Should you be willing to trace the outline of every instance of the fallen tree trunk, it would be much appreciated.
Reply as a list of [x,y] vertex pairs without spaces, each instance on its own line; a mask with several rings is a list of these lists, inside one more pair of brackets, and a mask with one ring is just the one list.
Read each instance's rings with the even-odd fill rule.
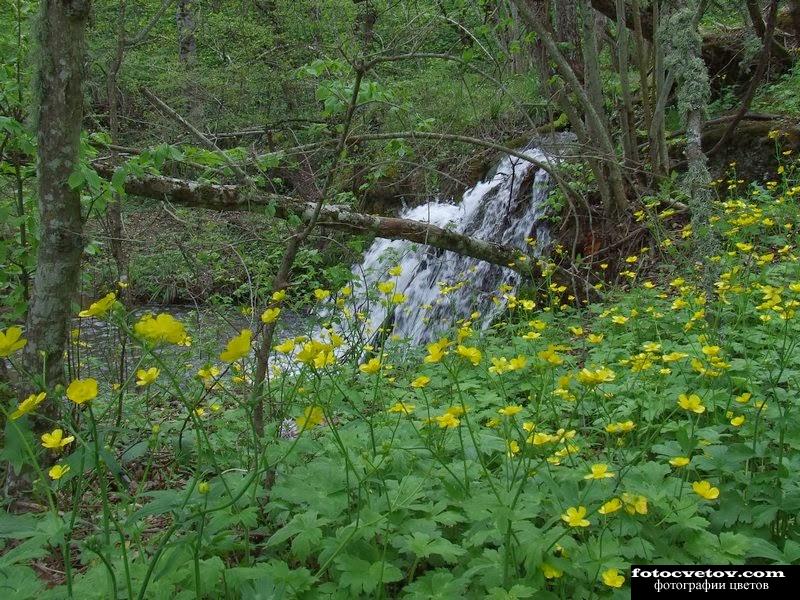
[[[318,222],[318,226],[364,234],[370,234],[387,239],[406,240],[450,251],[528,274],[537,274],[541,271],[535,261],[516,261],[522,252],[515,248],[469,237],[431,224],[405,219],[359,213],[346,206],[330,205],[322,207]],[[249,211],[272,206],[276,218],[285,219],[295,217],[306,223],[313,219],[315,203],[303,202],[287,196],[267,193],[242,186],[200,182],[157,175],[145,175],[137,177],[129,176],[124,185],[126,193],[158,200],[166,200],[179,205],[222,211]],[[116,168],[108,163],[95,163],[94,167],[101,176],[111,179]]]

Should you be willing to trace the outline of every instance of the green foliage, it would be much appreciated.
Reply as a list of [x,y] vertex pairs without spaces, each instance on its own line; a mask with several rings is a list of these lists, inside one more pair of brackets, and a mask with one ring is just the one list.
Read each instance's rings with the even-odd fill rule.
[[[22,434],[10,437],[2,458],[37,470],[36,493],[48,509],[25,515],[0,515],[0,541],[8,549],[0,560],[8,583],[19,597],[60,598],[69,586],[76,597],[99,598],[131,595],[144,597],[447,598],[589,597],[621,593],[605,584],[601,574],[613,568],[626,577],[630,563],[791,563],[800,559],[797,525],[800,432],[795,415],[800,372],[796,212],[791,207],[798,193],[796,165],[785,164],[786,181],[742,189],[731,179],[731,195],[718,201],[723,217],[714,224],[727,246],[715,260],[723,272],[709,297],[698,284],[702,275],[675,260],[648,271],[649,252],[627,258],[631,282],[586,307],[564,302],[566,288],[553,281],[532,303],[512,297],[510,315],[484,333],[463,321],[447,340],[421,350],[396,339],[375,353],[375,364],[358,360],[362,347],[331,362],[324,357],[343,340],[319,329],[285,330],[274,343],[282,348],[298,338],[292,364],[275,356],[269,382],[268,424],[262,437],[253,432],[252,360],[248,347],[233,364],[217,358],[221,346],[207,319],[186,320],[192,346],[150,345],[135,324],[142,318],[114,303],[91,318],[125,338],[130,365],[123,380],[106,366],[118,347],[92,335],[88,321],[71,349],[87,356],[80,375],[100,380],[100,396],[65,413],[58,425],[75,438],[57,456],[71,470],[53,482],[38,468],[43,455],[24,418],[7,423]],[[31,574],[30,563],[64,547],[68,539],[73,567],[67,580],[49,591]],[[671,229],[653,199],[649,208],[661,250],[680,256],[692,242],[691,228]],[[349,293],[342,287],[323,317],[351,337],[359,333]],[[306,302],[293,291],[278,305]],[[345,272],[327,272],[329,281],[344,283]],[[374,301],[390,302],[390,295],[381,291]],[[144,380],[148,368],[159,369],[151,381]]]

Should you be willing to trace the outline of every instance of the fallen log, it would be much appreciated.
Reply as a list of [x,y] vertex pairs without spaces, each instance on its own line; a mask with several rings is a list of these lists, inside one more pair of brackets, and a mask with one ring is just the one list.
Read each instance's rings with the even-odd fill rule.
[[[541,271],[537,261],[516,261],[523,253],[517,248],[477,239],[431,224],[405,219],[366,214],[355,212],[349,207],[340,205],[324,205],[321,210],[318,226],[362,234],[369,234],[388,239],[409,241],[447,250],[514,270],[526,274],[538,275]],[[193,181],[158,175],[129,176],[125,179],[124,188],[127,194],[168,201],[179,205],[221,211],[252,211],[272,207],[275,217],[285,220],[293,217],[307,223],[311,220],[315,210],[315,203],[303,202],[291,197],[269,193],[244,186]],[[100,176],[110,180],[116,169],[114,165],[104,162],[94,163],[95,169]]]

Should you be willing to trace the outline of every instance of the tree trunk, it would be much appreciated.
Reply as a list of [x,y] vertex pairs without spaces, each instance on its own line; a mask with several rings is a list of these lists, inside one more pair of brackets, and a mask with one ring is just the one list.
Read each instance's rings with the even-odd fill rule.
[[199,123],[202,117],[202,109],[195,80],[194,70],[196,65],[197,53],[196,39],[195,35],[196,29],[195,0],[178,0],[176,20],[178,32],[179,54],[179,59],[184,68],[184,75],[186,79],[185,95],[187,103],[189,120],[195,123]]
[[[118,77],[124,58],[126,39],[125,23],[126,5],[126,0],[119,0],[118,8],[117,41],[114,57],[110,66],[107,77],[107,91],[109,110],[108,120],[111,139],[113,144],[120,144],[119,133],[118,100],[117,86]],[[119,280],[127,280],[127,256],[122,242],[123,226],[120,200],[115,192],[106,209],[107,228],[109,233],[110,247],[117,270],[117,276]],[[111,158],[115,159],[115,151],[111,147]]]
[[[78,162],[83,106],[82,86],[85,49],[84,33],[90,9],[89,0],[45,0],[41,3],[38,31],[37,91],[39,98],[37,110],[38,160],[37,166],[40,219],[40,241],[32,296],[27,321],[24,363],[30,373],[44,376],[43,385],[49,388],[63,380],[64,352],[72,309],[71,303],[77,288],[83,244],[80,193],[71,188],[68,181]],[[43,405],[49,417],[56,417],[58,402],[49,402]]]

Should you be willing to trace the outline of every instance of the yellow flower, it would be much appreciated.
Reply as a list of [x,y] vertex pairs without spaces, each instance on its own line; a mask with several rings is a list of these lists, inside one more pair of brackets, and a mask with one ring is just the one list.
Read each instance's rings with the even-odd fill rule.
[[450,342],[445,338],[438,341],[427,345],[428,354],[424,359],[424,363],[437,363],[441,361],[443,357],[447,354],[446,349]]
[[648,513],[648,500],[645,496],[631,494],[626,492],[622,494],[622,501],[624,504],[625,509],[628,514],[633,515],[638,513],[644,515]]
[[608,465],[601,463],[591,465],[591,472],[583,477],[586,479],[599,479],[614,478],[615,474],[608,471]]
[[446,412],[445,414],[435,417],[436,420],[440,428],[454,428],[459,426],[460,420],[456,416],[449,412]]
[[316,288],[313,293],[317,301],[323,301],[327,299],[330,295],[330,291],[328,290]]
[[91,304],[89,308],[79,312],[79,317],[102,317],[112,308],[116,299],[116,294],[112,292],[99,300]]
[[583,506],[576,507],[569,507],[563,515],[561,515],[561,519],[571,527],[588,527],[591,523],[585,517],[587,513],[587,509]]
[[586,338],[590,343],[595,344],[600,343],[604,340],[604,335],[602,334],[589,334]]
[[420,389],[425,387],[430,383],[430,378],[424,375],[420,375],[411,382],[410,384],[412,388]]
[[324,419],[324,410],[319,406],[311,406],[305,408],[304,411],[303,416],[295,419],[296,425],[302,429],[314,427],[322,423]]
[[617,377],[613,370],[603,367],[593,371],[585,368],[580,371],[578,375],[578,379],[580,383],[588,387],[594,387],[602,383],[612,382]]
[[517,371],[520,369],[524,369],[528,363],[528,359],[520,354],[520,355],[508,361],[508,371]]
[[611,423],[605,426],[605,430],[609,433],[623,433],[631,431],[635,428],[635,423],[630,420],[623,422]]
[[617,569],[612,568],[603,572],[601,576],[603,583],[608,586],[614,588],[619,588],[623,585],[625,581],[625,577],[623,575],[619,574]]
[[15,411],[11,413],[10,418],[12,420],[16,420],[24,415],[32,412],[43,402],[46,397],[45,391],[38,394],[30,394],[25,400],[20,403]]
[[506,442],[507,454],[508,457],[511,458],[520,452],[520,446],[516,440],[511,440]]
[[146,370],[141,369],[137,370],[136,374],[137,378],[136,385],[139,386],[147,386],[153,383],[157,379],[160,374],[160,370],[156,367],[152,367]]
[[274,322],[278,319],[281,309],[277,307],[268,308],[262,313],[261,317],[261,321],[265,324],[269,324]]
[[457,353],[464,358],[469,361],[476,367],[480,362],[482,356],[481,351],[474,347],[470,347],[459,345],[457,348]]
[[211,366],[209,367],[205,367],[198,370],[197,375],[200,379],[204,380],[212,379],[216,377],[221,373],[220,369],[215,366]]
[[545,578],[548,579],[552,579],[559,578],[563,576],[563,571],[553,566],[548,563],[543,562],[540,567]]
[[242,329],[239,335],[234,337],[227,343],[226,350],[220,354],[219,359],[224,362],[234,362],[245,357],[249,354],[252,337],[252,331],[249,329]]
[[401,413],[409,415],[415,411],[415,405],[413,404],[401,402],[397,402],[387,410],[390,413]]
[[403,274],[402,273],[402,266],[398,265],[389,269],[388,273],[392,276],[398,277]]
[[13,353],[22,348],[26,345],[27,340],[21,337],[22,333],[22,329],[18,327],[14,326],[8,328],[4,331],[0,331],[0,358],[8,357]]
[[705,412],[706,408],[704,406],[700,397],[696,394],[692,394],[688,396],[685,394],[679,394],[678,404],[682,409],[693,412],[697,414],[701,414]]
[[209,483],[205,481],[200,481],[197,488],[199,494],[204,495],[208,494],[210,491],[210,485]]
[[713,500],[719,497],[720,492],[718,488],[714,487],[706,480],[702,480],[692,484],[693,491],[704,499],[709,500]]
[[689,354],[678,352],[673,352],[671,353],[662,355],[661,360],[666,363],[673,362],[686,358]]
[[521,406],[517,405],[509,405],[505,407],[498,410],[499,413],[504,416],[509,417],[513,416],[517,414],[523,410]]
[[622,506],[622,501],[618,498],[614,498],[604,503],[598,510],[599,514],[607,515],[611,514],[619,510]]
[[669,464],[676,468],[681,468],[689,464],[691,459],[688,457],[679,456],[673,458],[669,460]]
[[549,346],[546,350],[541,351],[537,353],[537,357],[541,360],[543,360],[552,365],[557,366],[563,364],[564,360],[558,353],[553,346]]
[[271,297],[274,302],[282,302],[286,297],[286,290],[280,290],[275,292],[274,292]]
[[581,326],[574,326],[569,328],[570,331],[573,335],[578,336],[582,336],[584,332]]
[[550,434],[539,432],[528,438],[527,442],[536,445],[541,445],[549,443],[555,439]]
[[152,343],[159,343],[164,342],[179,345],[187,345],[189,339],[183,324],[169,314],[163,313],[154,317],[148,314],[142,317],[134,326],[134,332],[139,336]]
[[56,464],[47,472],[51,479],[56,480],[62,478],[71,468],[67,465],[62,465]]
[[74,436],[70,436],[64,437],[62,429],[54,429],[51,433],[44,433],[41,437],[43,447],[57,451],[61,450],[75,439]]
[[381,361],[377,358],[372,358],[366,363],[359,366],[360,371],[367,374],[374,374],[380,371],[381,367]]
[[627,317],[620,315],[616,315],[611,318],[611,319],[613,323],[620,325],[622,325],[627,323],[629,319]]
[[730,423],[732,426],[737,427],[741,426],[745,421],[745,416],[741,415],[740,415],[732,418],[731,417]]
[[396,282],[389,280],[390,281],[379,282],[377,285],[378,290],[382,293],[386,295],[392,294],[396,286]]
[[86,379],[77,379],[72,381],[66,389],[66,394],[69,400],[80,405],[95,398],[98,394],[98,382],[91,377]]
[[275,350],[280,353],[287,354],[291,353],[294,349],[296,345],[294,339],[288,339],[280,344],[275,346]]

